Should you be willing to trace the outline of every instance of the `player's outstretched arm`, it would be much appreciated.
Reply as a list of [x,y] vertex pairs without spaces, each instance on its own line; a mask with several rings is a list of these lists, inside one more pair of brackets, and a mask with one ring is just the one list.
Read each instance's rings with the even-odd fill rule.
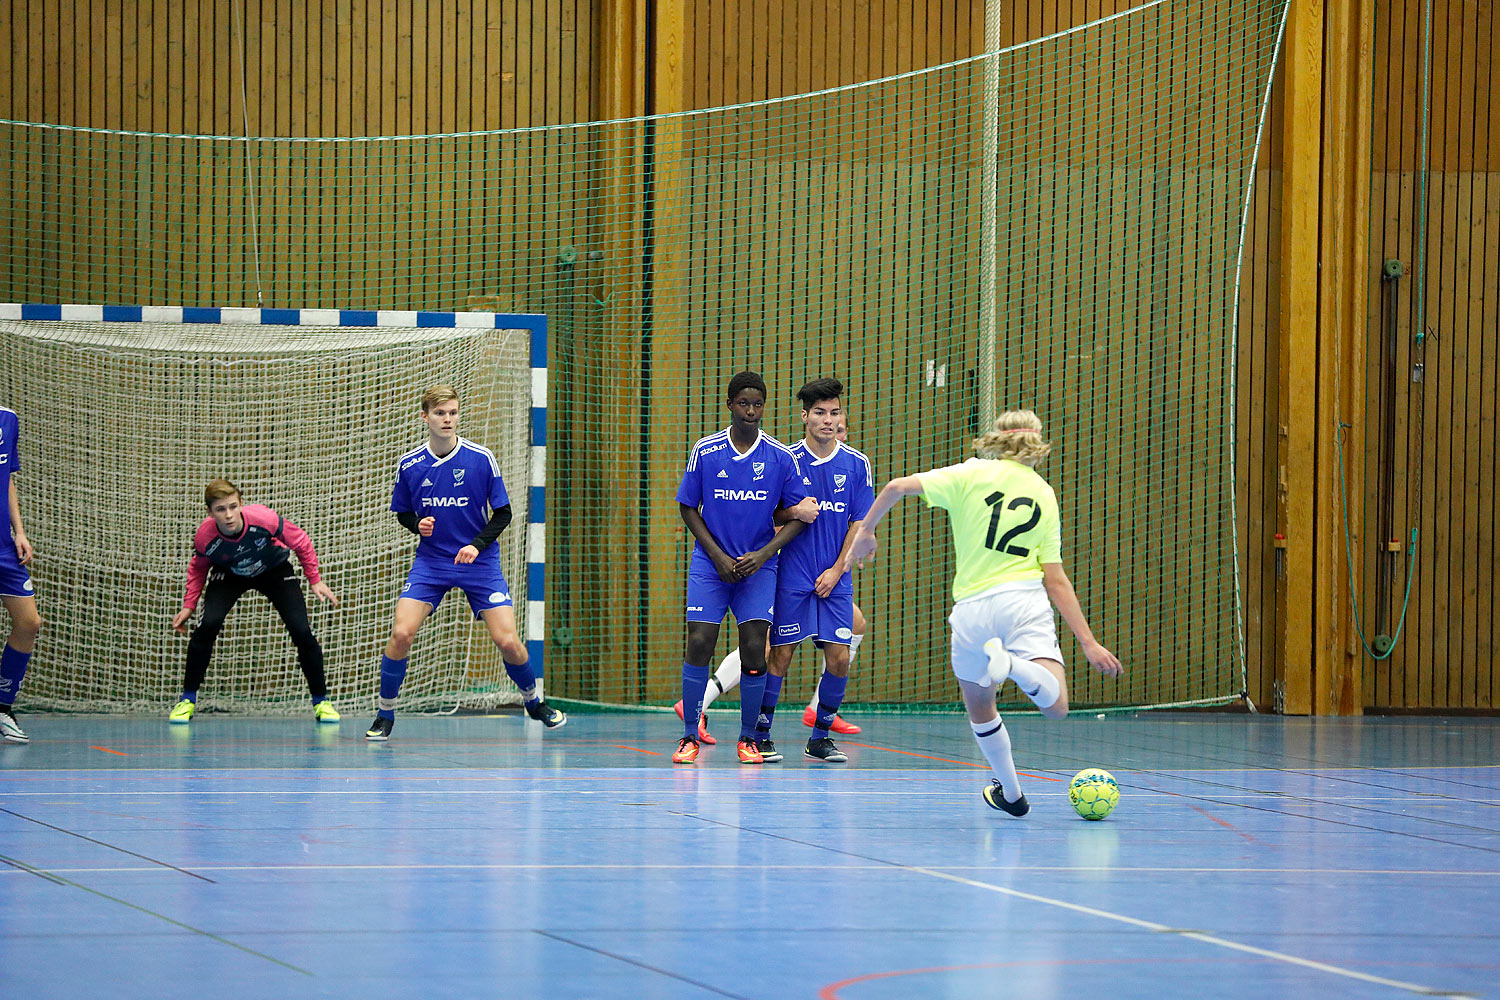
[[924,491],[920,477],[914,475],[894,478],[882,488],[849,546],[848,565],[858,565],[862,568],[865,561],[873,561],[878,545],[874,531],[887,512],[902,500],[909,496],[921,495]]
[[1045,588],[1051,601],[1077,638],[1090,664],[1103,675],[1118,676],[1123,672],[1123,666],[1116,656],[1096,640],[1087,622],[1074,588],[1061,563],[1043,563]]
[[679,511],[683,521],[713,563],[722,580],[729,583],[735,583],[739,579],[734,570],[734,561],[720,546],[707,526],[699,509],[679,502]]
[[21,518],[18,487],[16,479],[13,475],[10,480],[8,502],[10,518],[18,560],[23,565],[27,564],[34,554],[34,550],[23,529]]
[[191,616],[205,585],[211,565],[211,560],[195,551],[188,568],[185,594],[182,606],[172,619],[171,626],[175,631],[186,634],[186,623]]
[[306,532],[294,523],[283,518],[281,530],[283,539],[293,551],[301,564],[304,576],[308,579],[312,591],[319,599],[336,607],[340,601],[331,589],[321,578],[315,547]]

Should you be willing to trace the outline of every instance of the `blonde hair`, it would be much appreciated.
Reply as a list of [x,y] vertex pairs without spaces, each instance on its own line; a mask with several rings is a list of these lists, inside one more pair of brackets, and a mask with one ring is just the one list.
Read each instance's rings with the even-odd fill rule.
[[421,398],[421,407],[424,414],[429,412],[432,407],[451,400],[458,401],[459,397],[457,392],[450,384],[437,384],[428,389]]
[[1041,419],[1031,410],[1011,410],[1003,413],[996,419],[991,430],[975,439],[972,446],[977,456],[983,459],[1010,459],[1032,467],[1051,452],[1051,443],[1043,440]]
[[215,501],[232,496],[240,496],[240,489],[226,479],[221,478],[212,481],[206,485],[204,495],[206,507],[211,509]]

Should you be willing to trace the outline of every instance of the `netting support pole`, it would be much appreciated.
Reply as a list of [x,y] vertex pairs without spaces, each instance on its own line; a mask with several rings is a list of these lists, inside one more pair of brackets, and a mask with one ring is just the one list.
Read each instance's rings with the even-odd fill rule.
[[980,199],[981,217],[978,376],[980,431],[987,429],[998,415],[997,370],[998,195],[999,115],[999,51],[1001,47],[1001,0],[986,0],[983,96],[981,194]]

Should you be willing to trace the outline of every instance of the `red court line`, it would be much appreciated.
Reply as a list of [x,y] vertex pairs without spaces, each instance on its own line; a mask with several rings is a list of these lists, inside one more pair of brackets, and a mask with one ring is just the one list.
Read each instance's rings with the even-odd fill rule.
[[647,750],[632,746],[620,744],[614,744],[613,746],[623,749],[631,750],[639,753],[659,756],[664,754],[660,752]]
[[[847,745],[882,750],[916,757],[983,769],[988,769],[989,765],[934,756],[893,748],[842,740]],[[1047,775],[1018,771],[1018,775],[1045,781],[1062,781],[1062,779]]]
[[129,754],[100,746],[91,746],[88,748],[107,753],[123,756],[129,755]]
[[1236,828],[1234,825],[1215,816],[1196,805],[1189,804],[1192,809],[1198,812],[1215,823],[1235,832],[1250,842],[1255,843],[1254,838],[1249,834]]
[[948,763],[989,770],[989,765],[957,760],[892,748],[849,741],[842,741],[848,745],[880,750]]

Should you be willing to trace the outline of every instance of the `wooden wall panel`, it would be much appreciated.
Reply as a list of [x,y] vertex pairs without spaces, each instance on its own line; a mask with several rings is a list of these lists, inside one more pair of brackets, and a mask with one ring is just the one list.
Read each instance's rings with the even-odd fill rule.
[[[1366,540],[1358,554],[1363,584],[1359,595],[1367,637],[1395,632],[1409,571],[1414,570],[1405,626],[1389,659],[1377,661],[1365,672],[1364,703],[1375,710],[1492,710],[1500,705],[1500,675],[1495,646],[1496,415],[1495,374],[1500,332],[1495,303],[1500,285],[1500,103],[1494,99],[1497,36],[1493,5],[1443,1],[1432,4],[1428,142],[1422,143],[1422,57],[1425,34],[1424,4],[1415,0],[1382,5],[1375,27],[1375,109],[1369,274],[1371,310],[1366,370],[1372,393],[1366,425],[1350,435],[1349,458],[1364,489]],[[1378,277],[1387,259],[1401,260],[1405,272],[1395,285],[1395,361],[1383,358],[1390,306]],[[1382,419],[1389,407],[1394,428],[1391,454],[1382,444]],[[1380,486],[1384,463],[1392,463],[1393,495],[1387,498]],[[1384,504],[1391,510],[1389,539],[1377,532]],[[1376,584],[1383,564],[1393,582],[1385,595]],[[1421,196],[1423,148],[1428,154],[1425,201]],[[1375,393],[1387,378],[1393,379],[1395,397]],[[1415,559],[1407,558],[1412,529],[1417,533]],[[1432,331],[1419,347],[1417,337],[1424,327]],[[1422,381],[1413,381],[1417,364],[1422,364]]]

